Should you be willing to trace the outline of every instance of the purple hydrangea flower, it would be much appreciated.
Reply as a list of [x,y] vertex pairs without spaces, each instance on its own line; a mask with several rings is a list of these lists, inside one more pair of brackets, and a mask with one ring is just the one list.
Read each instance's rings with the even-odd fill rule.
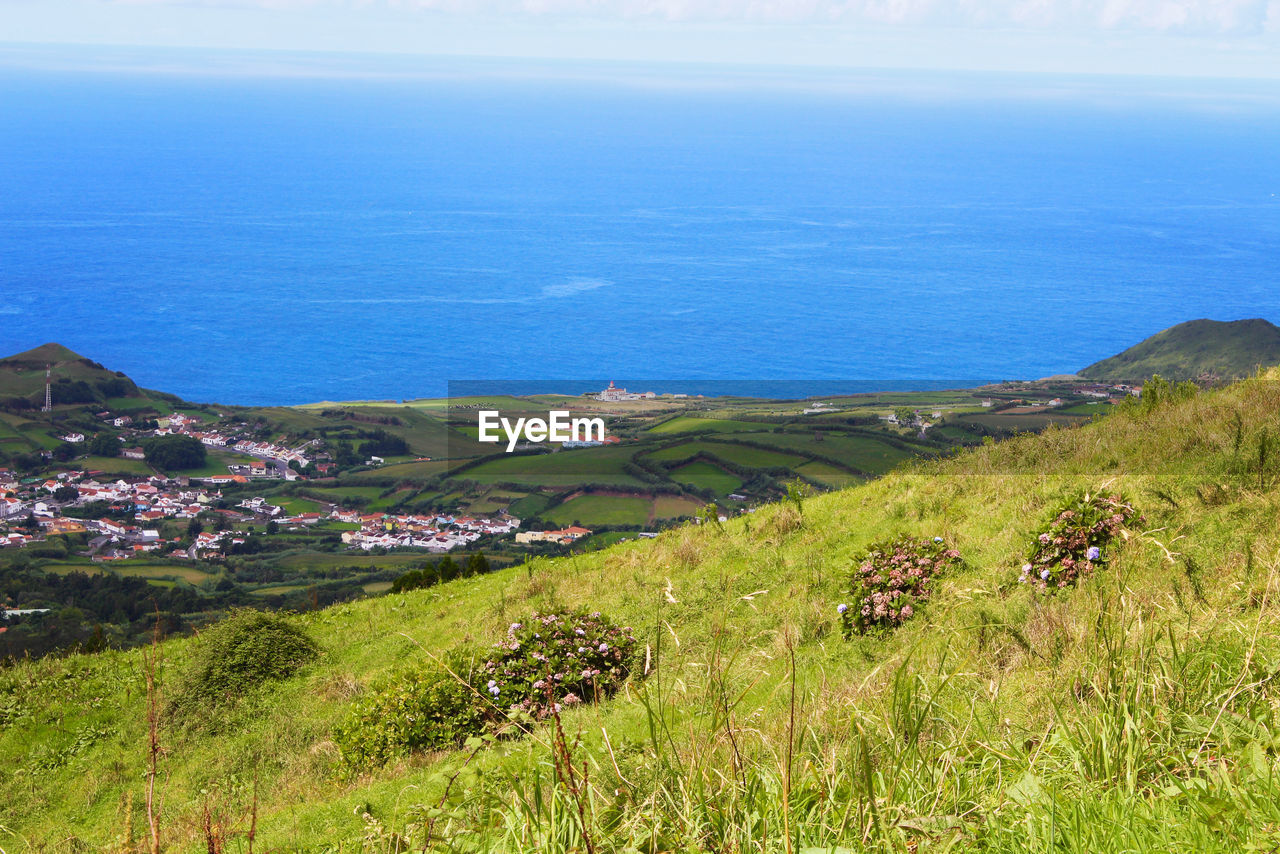
[[846,613],[848,609],[848,605],[843,603],[838,605],[837,609],[838,613],[842,615]]
[[1040,576],[1042,580],[1047,580],[1050,575],[1050,571],[1047,567],[1041,571]]
[[608,652],[609,648],[607,643],[601,643],[599,647],[599,652],[604,653]]
[[1087,559],[1091,561],[1099,560],[1100,556],[1100,548],[1096,546],[1091,546],[1087,552]]

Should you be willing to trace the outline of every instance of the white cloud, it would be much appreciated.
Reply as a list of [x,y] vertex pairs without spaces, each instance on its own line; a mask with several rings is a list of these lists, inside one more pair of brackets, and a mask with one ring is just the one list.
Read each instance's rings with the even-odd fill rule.
[[111,0],[126,5],[238,6],[277,9],[372,8],[419,9],[468,16],[542,17],[553,16],[606,20],[647,20],[673,22],[734,22],[771,24],[834,23],[898,26],[997,28],[1068,31],[1155,32],[1199,36],[1251,35],[1280,29],[1280,0]]
[[[1163,33],[1190,36],[1245,36],[1280,32],[1280,0],[100,0],[103,4],[125,6],[168,6],[194,8],[255,8],[281,11],[352,10],[424,10],[471,18],[495,16],[511,19],[557,17],[591,20],[773,24],[825,24],[1024,30],[1049,30],[1068,33],[1108,32]],[[42,0],[0,0],[0,5],[38,5]]]

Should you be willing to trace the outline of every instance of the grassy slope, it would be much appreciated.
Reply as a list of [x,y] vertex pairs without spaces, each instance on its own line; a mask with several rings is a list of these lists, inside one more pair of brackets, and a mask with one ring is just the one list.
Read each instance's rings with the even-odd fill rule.
[[117,378],[114,372],[92,366],[85,358],[58,344],[45,344],[31,350],[0,359],[0,396],[35,396],[43,394],[46,368],[51,368],[53,381],[63,378],[92,382]]
[[[659,538],[300,616],[326,649],[322,659],[288,682],[247,700],[211,734],[164,730],[163,825],[173,850],[204,850],[197,826],[205,796],[243,820],[253,777],[259,779],[258,846],[268,850],[390,851],[387,832],[406,829],[417,805],[433,805],[465,756],[451,753],[415,758],[355,781],[341,783],[330,734],[354,696],[405,665],[460,643],[484,644],[529,610],[588,604],[633,625],[660,662],[657,674],[606,704],[573,712],[564,721],[591,773],[593,834],[598,850],[800,850],[810,846],[909,850],[1078,851],[1272,850],[1280,826],[1276,668],[1280,665],[1275,484],[1234,472],[1235,413],[1242,415],[1241,459],[1255,448],[1259,428],[1280,429],[1280,390],[1273,382],[1252,382],[1140,418],[1121,413],[1088,427],[1017,439],[806,502],[802,519],[790,506],[773,506],[718,528],[681,528]],[[73,835],[89,850],[109,850],[125,832],[128,813],[140,838],[146,731],[141,655],[133,652],[23,663],[0,675],[0,767],[0,824],[12,829],[5,850],[63,850]],[[557,789],[545,732],[483,750],[458,779],[438,831],[482,830],[480,850],[581,851],[575,815]],[[948,579],[923,615],[888,639],[841,639],[834,614],[852,563],[869,542],[901,531],[949,537],[972,567]],[[1107,571],[1070,594],[1044,599],[1013,582],[1028,540],[1063,493],[1082,487],[1122,490],[1147,513],[1149,527]],[[180,639],[163,645],[162,683],[185,664],[194,642]]]
[[1211,375],[1229,379],[1248,376],[1259,368],[1280,364],[1280,329],[1263,318],[1225,322],[1202,319],[1182,323],[1160,332],[1114,356],[1091,365],[1079,373],[1085,378],[1112,381],[1140,381],[1156,374],[1171,380],[1195,379],[1203,375]]

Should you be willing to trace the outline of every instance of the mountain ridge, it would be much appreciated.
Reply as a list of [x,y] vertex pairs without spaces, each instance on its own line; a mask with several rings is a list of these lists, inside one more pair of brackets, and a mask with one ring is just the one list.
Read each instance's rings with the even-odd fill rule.
[[1181,323],[1163,330],[1112,356],[1094,363],[1079,371],[1079,376],[1092,380],[1120,382],[1141,382],[1155,374],[1173,381],[1195,380],[1217,381],[1239,379],[1252,374],[1258,369],[1280,364],[1280,328],[1262,318],[1220,321],[1201,318]]

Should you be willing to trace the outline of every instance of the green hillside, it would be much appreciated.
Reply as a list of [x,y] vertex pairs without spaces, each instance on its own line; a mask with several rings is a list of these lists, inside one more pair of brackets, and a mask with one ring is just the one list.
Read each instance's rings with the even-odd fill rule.
[[111,371],[59,344],[49,343],[0,360],[0,399],[22,398],[38,407],[43,404],[47,369],[52,373],[54,404],[102,402],[112,398],[139,396],[139,390],[135,384],[121,373]]
[[1114,356],[1096,363],[1080,371],[1080,376],[1093,380],[1117,382],[1139,382],[1155,374],[1176,381],[1199,379],[1231,380],[1251,375],[1259,368],[1280,364],[1280,328],[1262,318],[1226,322],[1201,319],[1179,324],[1156,334]]
[[[1280,371],[1189,399],[1127,404],[1110,417],[1077,429],[1056,429],[928,461],[849,490],[773,505],[724,523],[681,527],[658,537],[292,617],[320,646],[320,656],[291,677],[180,718],[162,717],[157,735],[157,830],[161,851],[249,851],[262,851],[383,852],[418,850],[555,852],[1154,851],[1271,851],[1280,846],[1280,543],[1275,439],[1280,433]],[[137,650],[22,662],[0,672],[0,846],[9,851],[149,851],[145,798],[149,750],[144,656]],[[410,754],[365,772],[345,766],[335,740],[355,703],[412,668],[433,668],[458,646],[489,656],[512,622],[581,606],[633,627],[641,650],[633,675],[614,698],[563,711],[563,739],[553,720],[459,749]],[[849,579],[870,544],[901,534],[945,540],[965,561],[939,579],[930,602],[894,631],[844,637],[836,605],[853,603]],[[1100,567],[1078,585],[1047,593],[1019,581],[1020,567],[1061,502],[1083,492],[1121,495],[1143,514],[1106,544]],[[163,710],[201,647],[199,637],[162,643],[156,677]],[[466,673],[466,656],[447,659]]]

